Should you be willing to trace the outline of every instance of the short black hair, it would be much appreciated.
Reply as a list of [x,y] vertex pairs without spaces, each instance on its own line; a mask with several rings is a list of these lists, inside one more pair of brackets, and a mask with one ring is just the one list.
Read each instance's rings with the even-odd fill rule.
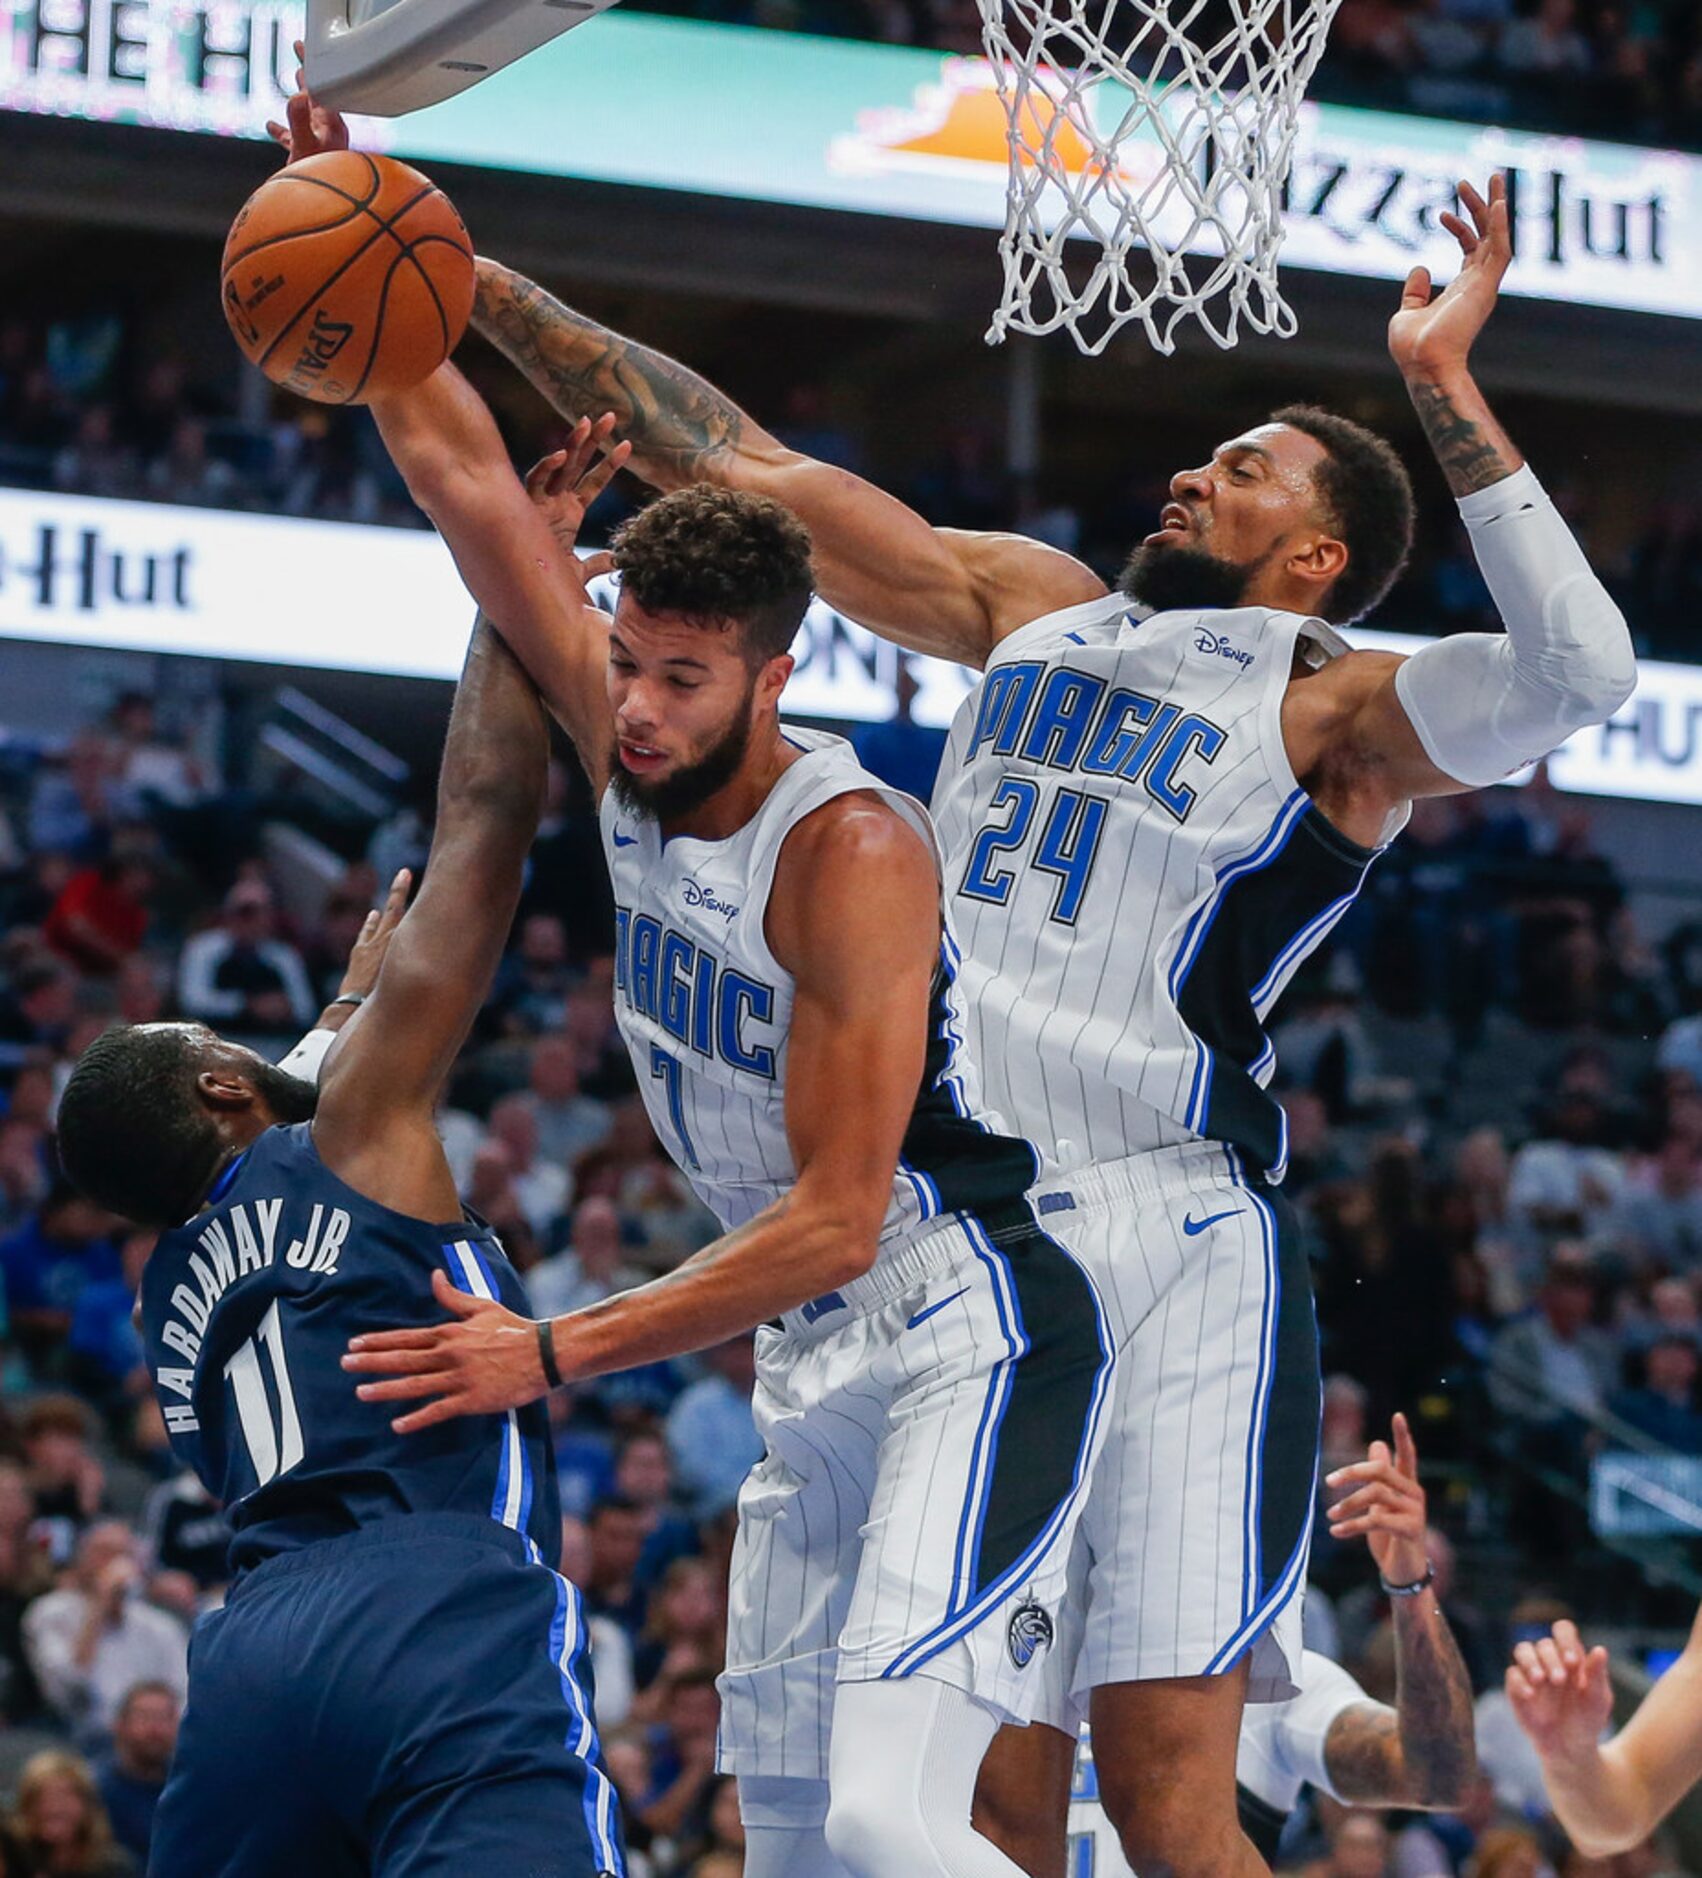
[[97,1204],[141,1225],[162,1228],[178,1226],[196,1210],[215,1174],[223,1146],[212,1118],[197,1099],[196,1080],[200,1064],[190,1032],[179,1026],[118,1026],[102,1034],[83,1052],[62,1095],[58,1115],[58,1148],[61,1165],[72,1185]]
[[658,498],[621,527],[612,538],[613,558],[625,590],[647,613],[676,615],[705,626],[737,625],[753,665],[787,653],[802,622],[813,588],[810,533],[788,509],[765,497],[696,484]]
[[1332,585],[1322,610],[1325,618],[1341,625],[1363,616],[1385,597],[1405,565],[1411,549],[1414,530],[1414,500],[1410,478],[1398,454],[1383,437],[1356,422],[1318,406],[1290,405],[1273,412],[1270,421],[1301,431],[1321,444],[1327,453],[1313,478],[1330,520],[1348,550],[1348,564]]

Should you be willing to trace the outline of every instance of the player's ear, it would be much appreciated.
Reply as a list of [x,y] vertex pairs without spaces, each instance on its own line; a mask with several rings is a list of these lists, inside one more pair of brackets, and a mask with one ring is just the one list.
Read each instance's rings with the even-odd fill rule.
[[1347,568],[1349,556],[1346,544],[1336,537],[1327,534],[1305,537],[1288,562],[1289,571],[1298,578],[1311,584],[1321,597]]
[[196,1078],[197,1093],[208,1107],[228,1112],[238,1112],[252,1107],[256,1099],[256,1092],[251,1082],[238,1071],[223,1065],[201,1069]]
[[791,654],[787,653],[767,660],[759,672],[756,687],[757,702],[763,707],[777,706],[779,698],[792,674],[795,662]]

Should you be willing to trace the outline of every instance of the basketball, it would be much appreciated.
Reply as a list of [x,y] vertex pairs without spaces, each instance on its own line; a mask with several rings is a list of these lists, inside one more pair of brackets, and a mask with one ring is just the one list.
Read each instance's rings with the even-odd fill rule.
[[460,340],[471,311],[475,288],[473,248],[459,216],[445,195],[424,175],[391,157],[333,150],[287,166],[253,193],[236,218],[223,251],[221,285],[225,318],[245,356],[275,382],[317,403],[354,404],[420,383],[441,365]]

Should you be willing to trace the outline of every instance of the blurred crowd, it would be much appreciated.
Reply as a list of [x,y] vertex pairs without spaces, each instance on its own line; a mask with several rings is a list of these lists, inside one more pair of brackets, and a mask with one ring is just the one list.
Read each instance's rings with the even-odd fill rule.
[[[1702,141],[1702,24],[1689,0],[1344,0],[1309,95],[1340,102],[1596,136],[1611,140],[1697,147]],[[983,45],[978,0],[636,0],[650,10],[710,20],[979,54]],[[1152,7],[1149,0],[1125,0],[1121,7],[1087,9],[1088,26],[1114,46],[1135,42]],[[1188,30],[1197,45],[1215,45],[1234,16],[1225,0],[1186,9]],[[1079,55],[1079,38],[1060,42],[1063,57]]]
[[[178,353],[140,355],[135,335],[116,313],[48,323],[0,319],[0,486],[418,527],[425,526],[363,411],[280,401],[260,419],[237,414],[235,371],[222,353],[216,378],[201,378]],[[1119,478],[1088,503],[1022,484],[1005,468],[1003,430],[992,423],[957,428],[930,455],[877,469],[881,481],[941,525],[975,528],[1017,527],[1087,560],[1110,579],[1163,505],[1176,445],[1164,429],[1131,431]],[[1556,485],[1555,496],[1631,619],[1642,655],[1685,659],[1694,656],[1694,623],[1702,603],[1702,498],[1683,492],[1654,510],[1629,545],[1610,553],[1593,541],[1600,491],[1582,482]],[[1444,505],[1429,504],[1411,566],[1377,614],[1380,626],[1433,633],[1494,627],[1496,618],[1462,531]],[[871,471],[865,440],[829,410],[820,386],[800,379],[774,400],[775,430],[788,444],[852,470]],[[518,381],[505,372],[490,375],[489,392],[504,394],[504,425],[523,468],[561,441],[561,426],[537,399],[515,395]],[[591,541],[629,512],[637,490],[623,477],[597,507]]]

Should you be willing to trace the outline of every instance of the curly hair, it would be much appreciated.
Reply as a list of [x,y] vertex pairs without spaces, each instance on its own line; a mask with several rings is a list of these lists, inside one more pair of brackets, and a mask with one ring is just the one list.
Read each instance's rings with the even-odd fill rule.
[[676,616],[705,627],[737,626],[748,661],[754,666],[787,652],[797,633],[813,589],[810,534],[790,511],[768,498],[696,484],[660,497],[623,525],[613,537],[614,562],[624,588],[645,612]]
[[181,1026],[119,1027],[107,1031],[84,1050],[62,1095],[58,1119],[58,1148],[63,1173],[75,1188],[97,1204],[141,1225],[176,1227],[195,1210],[218,1165],[222,1145],[211,1119],[196,1102],[197,1061],[190,1036]]
[[1292,404],[1272,413],[1269,421],[1303,432],[1321,444],[1327,453],[1313,479],[1330,521],[1348,549],[1348,564],[1332,585],[1322,613],[1338,625],[1359,618],[1383,599],[1407,562],[1414,533],[1414,501],[1410,477],[1396,452],[1386,440],[1358,423],[1317,406]]

